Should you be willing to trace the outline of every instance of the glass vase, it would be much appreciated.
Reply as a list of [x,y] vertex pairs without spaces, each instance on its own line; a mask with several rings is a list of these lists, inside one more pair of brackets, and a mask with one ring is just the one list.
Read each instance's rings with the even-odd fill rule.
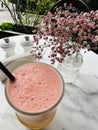
[[80,68],[83,62],[83,57],[81,53],[75,53],[69,56],[66,56],[63,61],[63,62],[58,64],[57,68],[59,72],[60,72],[63,77],[65,83],[72,83],[74,81],[78,74]]

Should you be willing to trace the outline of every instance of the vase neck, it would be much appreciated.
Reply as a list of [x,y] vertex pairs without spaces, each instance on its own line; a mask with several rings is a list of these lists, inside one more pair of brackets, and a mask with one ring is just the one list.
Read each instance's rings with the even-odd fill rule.
[[81,53],[75,53],[69,56],[66,56],[64,59],[63,64],[69,64],[77,67],[78,66],[82,65],[83,61],[83,57]]

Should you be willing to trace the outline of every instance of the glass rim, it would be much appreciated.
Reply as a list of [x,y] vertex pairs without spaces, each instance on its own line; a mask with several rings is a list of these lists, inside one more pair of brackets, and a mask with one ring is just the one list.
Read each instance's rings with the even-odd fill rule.
[[[7,89],[7,83],[9,79],[7,79],[5,89],[5,96],[7,100],[7,101],[12,108],[16,111],[22,114],[29,115],[37,115],[45,113],[55,108],[60,102],[63,97],[64,93],[64,87],[65,89],[64,84],[65,86],[63,78],[59,71],[57,69],[50,65],[46,63],[40,62],[29,62],[27,63],[26,64],[30,63],[38,63],[45,64],[54,69],[58,74],[62,82],[62,92],[60,97],[54,105],[53,105],[49,108],[48,108],[45,110],[37,112],[30,112],[24,111],[15,106],[11,101],[8,96]],[[22,65],[25,65],[25,62],[24,64]],[[19,67],[18,65],[17,69]],[[21,65],[20,64],[20,66],[21,66]]]

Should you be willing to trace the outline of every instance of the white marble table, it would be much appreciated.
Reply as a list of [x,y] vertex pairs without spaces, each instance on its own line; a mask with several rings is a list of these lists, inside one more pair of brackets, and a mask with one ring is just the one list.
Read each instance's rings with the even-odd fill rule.
[[[65,84],[65,93],[63,98],[58,108],[57,114],[53,120],[44,130],[98,130],[98,55],[92,52],[86,52],[88,53],[83,53],[83,57],[84,61],[77,78],[73,83],[74,84]],[[8,104],[5,98],[4,91],[5,83],[4,85],[1,81],[0,84],[0,130],[27,130],[29,129],[20,124],[18,120],[16,119],[15,114],[13,110]],[[19,42],[20,36],[18,37],[12,37],[18,42],[17,45]]]

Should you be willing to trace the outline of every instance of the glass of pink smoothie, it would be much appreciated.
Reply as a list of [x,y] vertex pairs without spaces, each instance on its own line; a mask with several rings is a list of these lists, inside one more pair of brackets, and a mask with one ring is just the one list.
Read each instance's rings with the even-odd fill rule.
[[57,107],[61,100],[63,96],[64,90],[64,83],[62,78],[58,71],[56,69],[45,63],[35,62],[30,62],[32,63],[27,63],[23,65],[20,66],[14,70],[13,74],[15,77],[16,78],[14,82],[9,80],[7,80],[7,84],[5,88],[5,92],[6,98],[8,102],[14,109],[17,117],[20,122],[27,127],[34,130],[42,129],[43,128],[49,124],[52,120],[56,113]]

